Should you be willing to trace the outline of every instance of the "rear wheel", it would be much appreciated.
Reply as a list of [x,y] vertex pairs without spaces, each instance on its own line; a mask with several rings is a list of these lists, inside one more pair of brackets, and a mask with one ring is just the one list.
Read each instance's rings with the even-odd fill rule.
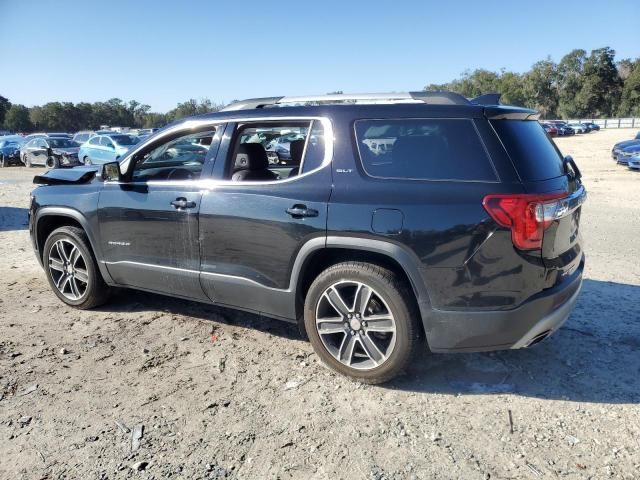
[[54,230],[47,239],[43,248],[43,262],[47,278],[54,293],[66,304],[82,309],[88,309],[103,304],[108,298],[109,290],[100,273],[86,235],[84,231],[76,227],[65,226]]
[[335,265],[322,272],[312,284],[305,299],[304,314],[306,332],[314,349],[324,363],[340,373],[360,381],[373,384],[388,381],[402,372],[410,360],[419,339],[418,316],[414,306],[413,293],[393,272],[373,264],[358,262],[347,262]]

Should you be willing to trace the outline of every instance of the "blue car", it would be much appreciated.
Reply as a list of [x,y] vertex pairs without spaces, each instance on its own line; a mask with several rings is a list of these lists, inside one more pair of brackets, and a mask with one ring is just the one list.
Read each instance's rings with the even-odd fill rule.
[[640,154],[638,154],[628,159],[627,164],[627,166],[631,169],[637,170],[640,171]]
[[131,135],[115,133],[99,135],[91,137],[88,141],[81,145],[78,158],[83,163],[87,165],[94,164],[103,164],[119,160],[132,146],[136,145],[139,141],[138,137]]
[[617,161],[617,156],[621,153],[624,148],[634,145],[640,144],[640,130],[632,140],[621,141],[615,144],[612,149],[612,158]]
[[633,144],[624,148],[620,149],[614,151],[614,158],[618,164],[628,165],[630,158],[640,155],[640,142],[636,143],[638,144]]

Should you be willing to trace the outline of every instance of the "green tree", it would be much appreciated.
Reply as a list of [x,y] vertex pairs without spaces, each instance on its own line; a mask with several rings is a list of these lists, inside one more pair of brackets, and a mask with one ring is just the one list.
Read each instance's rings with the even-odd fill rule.
[[559,98],[557,85],[558,77],[557,65],[549,58],[534,64],[528,72],[523,76],[523,86],[526,98],[526,106],[539,110],[543,118],[552,118],[557,117],[558,113]]
[[32,132],[33,126],[30,120],[29,109],[23,105],[17,104],[13,104],[5,114],[4,124],[7,129],[17,132]]
[[578,100],[578,95],[582,88],[583,84],[583,76],[584,64],[586,60],[586,51],[579,49],[575,49],[563,57],[558,65],[559,114],[565,117],[570,117],[581,116],[585,114],[585,106],[580,104]]
[[622,90],[622,82],[615,64],[615,51],[608,47],[592,50],[589,57],[584,61],[581,88],[576,96],[580,116],[607,117],[614,116],[619,104]]
[[634,63],[632,68],[628,76],[625,80],[621,95],[620,105],[617,113],[622,116],[640,116],[640,59],[637,59]]
[[9,109],[11,105],[11,102],[7,98],[0,95],[0,126],[3,125],[5,118],[6,113]]

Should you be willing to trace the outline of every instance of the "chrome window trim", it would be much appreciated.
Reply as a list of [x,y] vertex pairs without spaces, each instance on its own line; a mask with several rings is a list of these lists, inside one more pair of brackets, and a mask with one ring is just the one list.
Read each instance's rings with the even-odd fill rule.
[[[468,183],[482,183],[486,184],[501,183],[500,177],[494,164],[492,159],[473,118],[465,117],[388,117],[384,118],[358,118],[353,123],[353,133],[358,155],[359,162],[366,176],[379,180],[388,180],[420,182],[445,182]],[[356,124],[361,121],[401,121],[404,120],[461,120],[470,122],[483,149],[485,155],[495,176],[495,180],[470,180],[450,178],[443,179],[431,178],[395,177],[388,177],[372,175],[366,169],[360,149],[359,141],[356,129]]]
[[[328,117],[312,116],[287,116],[279,117],[261,116],[255,117],[232,117],[223,119],[189,120],[170,128],[149,140],[155,142],[164,137],[170,136],[181,131],[192,130],[197,128],[230,123],[265,122],[298,121],[307,121],[312,122],[316,120],[321,122],[324,128],[325,146],[325,152],[323,162],[313,170],[285,179],[265,181],[245,181],[239,182],[228,179],[216,179],[210,178],[194,180],[176,181],[123,182],[130,185],[155,185],[162,186],[199,184],[203,189],[209,190],[219,187],[229,187],[282,184],[297,180],[301,178],[314,173],[330,165],[333,159],[334,145],[334,137],[332,124]],[[131,160],[137,153],[144,149],[149,142],[146,141],[128,153],[120,163],[120,172],[126,174]],[[105,183],[111,184],[124,183],[117,182],[105,181]]]

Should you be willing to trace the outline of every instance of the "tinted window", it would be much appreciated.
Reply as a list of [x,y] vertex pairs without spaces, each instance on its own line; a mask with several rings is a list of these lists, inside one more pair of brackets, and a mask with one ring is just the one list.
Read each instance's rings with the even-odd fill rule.
[[100,143],[100,139],[101,137],[94,136],[89,140],[89,144],[94,145],[98,145]]
[[101,137],[100,140],[100,144],[103,146],[109,147],[113,147],[113,143],[111,141],[108,137]]
[[302,174],[313,170],[319,167],[323,162],[325,155],[325,144],[324,129],[321,121],[315,120],[306,146],[306,152],[305,150],[302,170]]
[[357,121],[355,126],[357,143],[363,166],[367,174],[375,177],[436,180],[496,181],[496,174],[471,120],[465,119],[399,119],[397,120],[365,120]]
[[64,138],[50,138],[49,141],[50,146],[56,148],[72,148],[78,146],[74,142],[68,139]]
[[137,142],[137,137],[130,135],[112,135],[110,138],[117,144],[122,146],[126,146],[135,145]]
[[520,176],[525,181],[540,181],[564,175],[562,156],[555,145],[537,121],[513,120],[494,120],[492,124],[506,149]]
[[203,165],[216,130],[187,134],[169,141],[136,156],[132,177],[134,181],[183,180],[191,180],[200,178]]

